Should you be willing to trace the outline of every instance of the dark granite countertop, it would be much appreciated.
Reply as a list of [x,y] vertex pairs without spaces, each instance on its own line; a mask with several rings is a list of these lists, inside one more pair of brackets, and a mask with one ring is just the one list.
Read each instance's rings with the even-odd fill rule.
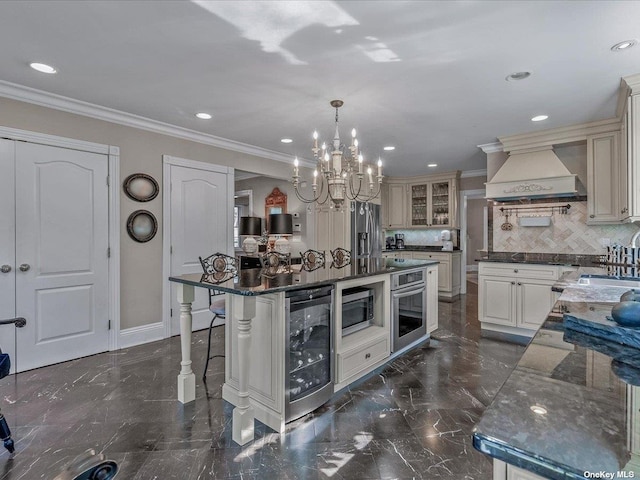
[[388,253],[408,251],[415,251],[419,252],[423,251],[428,252],[439,252],[448,253],[461,252],[460,247],[454,247],[453,251],[444,251],[441,246],[425,246],[409,245],[405,245],[405,247],[401,249],[387,249],[383,250],[384,253]]
[[[473,440],[477,449],[493,457],[551,479],[584,479],[584,471],[616,473],[625,469],[631,457],[627,442],[628,426],[638,422],[626,400],[629,393],[634,392],[640,384],[640,350],[565,328],[562,315],[606,316],[627,288],[617,287],[567,285],[551,313],[525,351],[520,361],[474,429]],[[531,408],[544,408],[536,414]]]
[[241,269],[234,273],[221,273],[212,275],[194,274],[188,274],[177,277],[169,277],[170,281],[242,295],[252,296],[331,284],[349,279],[393,273],[405,269],[423,267],[438,263],[437,261],[425,260],[395,259],[373,258],[375,259],[352,259],[351,263],[339,268],[329,262],[325,265],[312,271],[305,270],[302,265],[280,266],[262,269],[257,268]]
[[583,255],[565,254],[543,253],[507,252],[489,252],[484,256],[476,259],[476,261],[481,262],[512,263],[535,264],[561,265],[574,266],[591,266],[601,257],[597,255]]

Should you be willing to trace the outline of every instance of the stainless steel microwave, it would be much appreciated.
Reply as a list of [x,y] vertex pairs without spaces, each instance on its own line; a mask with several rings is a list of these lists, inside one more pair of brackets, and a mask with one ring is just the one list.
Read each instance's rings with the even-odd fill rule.
[[359,287],[342,290],[342,335],[345,336],[374,324],[374,318],[375,291],[373,288]]

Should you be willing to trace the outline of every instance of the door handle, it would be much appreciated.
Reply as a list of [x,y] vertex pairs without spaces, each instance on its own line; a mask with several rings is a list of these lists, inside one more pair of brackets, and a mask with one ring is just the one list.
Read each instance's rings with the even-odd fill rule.
[[28,264],[22,264],[19,266],[19,270],[22,272],[26,272],[30,269],[30,265]]
[[8,273],[11,272],[12,268],[10,265],[5,264],[0,267],[0,272],[4,273]]

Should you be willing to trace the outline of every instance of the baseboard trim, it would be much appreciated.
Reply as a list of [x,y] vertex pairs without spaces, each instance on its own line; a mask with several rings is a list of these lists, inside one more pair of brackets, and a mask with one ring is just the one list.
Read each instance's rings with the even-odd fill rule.
[[119,342],[120,348],[127,348],[164,339],[164,326],[162,322],[157,322],[157,323],[135,327],[128,328],[120,331],[120,337]]

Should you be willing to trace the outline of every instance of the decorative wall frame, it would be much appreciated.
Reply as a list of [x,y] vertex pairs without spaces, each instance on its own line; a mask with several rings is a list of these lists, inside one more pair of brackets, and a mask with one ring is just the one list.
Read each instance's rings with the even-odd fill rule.
[[158,224],[156,217],[150,212],[146,210],[136,210],[128,217],[127,224],[127,231],[130,237],[135,241],[140,243],[144,243],[149,241],[157,234]]
[[287,195],[280,191],[277,186],[265,199],[265,216],[268,220],[269,214],[280,214],[287,213]]
[[156,180],[149,175],[142,173],[135,173],[128,176],[123,183],[124,192],[130,199],[141,202],[147,202],[156,198],[159,192],[159,186]]

